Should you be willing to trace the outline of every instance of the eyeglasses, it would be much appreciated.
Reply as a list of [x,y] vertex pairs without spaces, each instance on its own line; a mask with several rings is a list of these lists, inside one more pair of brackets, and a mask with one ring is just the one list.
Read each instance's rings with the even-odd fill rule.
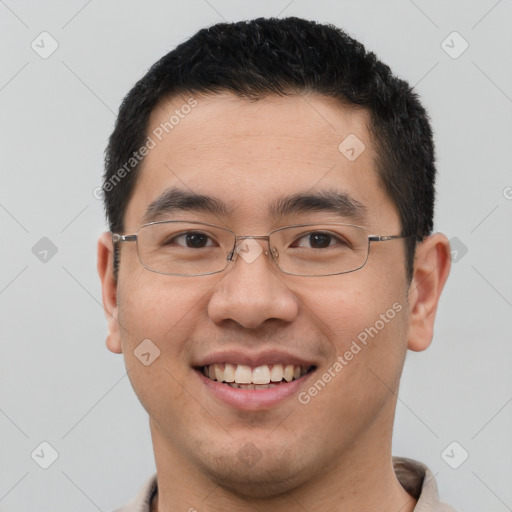
[[249,263],[255,260],[263,250],[260,244],[250,239],[267,239],[267,249],[265,255],[269,254],[279,269],[286,274],[301,276],[328,276],[352,272],[360,269],[366,264],[369,254],[370,242],[380,242],[413,237],[418,241],[422,241],[424,237],[417,235],[395,235],[391,236],[369,235],[362,227],[339,223],[309,224],[293,225],[276,229],[265,236],[238,236],[229,229],[215,225],[196,221],[170,220],[149,223],[141,227],[136,234],[124,235],[113,233],[112,238],[114,245],[121,242],[136,242],[137,251],[141,264],[148,270],[166,275],[185,276],[197,276],[215,274],[223,271],[239,254]]

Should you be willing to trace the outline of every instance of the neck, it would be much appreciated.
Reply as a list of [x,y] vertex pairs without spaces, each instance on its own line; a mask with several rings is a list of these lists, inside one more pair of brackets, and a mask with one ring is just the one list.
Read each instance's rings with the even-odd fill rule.
[[158,477],[158,493],[152,504],[151,512],[171,512],[176,510],[208,512],[269,512],[278,511],[339,512],[351,510],[379,510],[383,512],[412,512],[417,501],[405,491],[396,477],[392,462],[390,436],[382,435],[382,424],[376,429],[381,435],[375,437],[374,432],[368,431],[366,436],[357,440],[334,464],[324,467],[305,483],[268,497],[263,489],[261,497],[247,497],[232,491],[218,482],[214,482],[206,473],[192,464],[179,448],[170,444],[155,425],[150,422]]

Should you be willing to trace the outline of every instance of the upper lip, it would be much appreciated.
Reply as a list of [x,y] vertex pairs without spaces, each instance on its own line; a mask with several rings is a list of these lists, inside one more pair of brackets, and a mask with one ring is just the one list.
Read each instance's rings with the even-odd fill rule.
[[305,367],[316,366],[315,362],[311,360],[307,360],[302,357],[293,355],[284,351],[274,350],[267,351],[251,354],[246,351],[242,351],[238,350],[225,350],[214,352],[199,359],[193,366],[198,367],[207,366],[216,363],[226,363],[246,365],[252,367],[256,367],[268,364],[300,365]]

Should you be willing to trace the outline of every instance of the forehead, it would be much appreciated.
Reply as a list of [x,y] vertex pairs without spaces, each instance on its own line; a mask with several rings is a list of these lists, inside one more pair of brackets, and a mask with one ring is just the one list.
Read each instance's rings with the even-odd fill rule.
[[375,155],[368,129],[369,115],[365,110],[346,106],[327,97],[309,94],[288,97],[270,96],[253,101],[226,94],[174,97],[159,104],[152,113],[147,132],[152,146],[144,160],[125,217],[126,223],[134,228],[142,224],[148,210],[165,190],[178,188],[187,192],[220,199],[228,208],[233,221],[239,216],[256,223],[266,221],[274,209],[276,202],[290,196],[311,193],[339,192],[368,209],[370,219],[382,215],[382,207],[393,208],[380,186],[374,165]]

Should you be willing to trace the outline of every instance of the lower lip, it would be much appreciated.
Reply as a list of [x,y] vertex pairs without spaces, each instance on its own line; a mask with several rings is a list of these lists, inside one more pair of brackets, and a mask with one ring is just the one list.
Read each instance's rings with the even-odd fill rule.
[[314,370],[298,379],[292,381],[288,383],[281,383],[273,387],[265,389],[244,389],[234,388],[226,384],[211,380],[203,375],[200,371],[196,370],[195,372],[207,388],[216,398],[229,405],[238,409],[249,411],[265,410],[270,408],[297,394],[302,386],[304,386],[314,372]]

